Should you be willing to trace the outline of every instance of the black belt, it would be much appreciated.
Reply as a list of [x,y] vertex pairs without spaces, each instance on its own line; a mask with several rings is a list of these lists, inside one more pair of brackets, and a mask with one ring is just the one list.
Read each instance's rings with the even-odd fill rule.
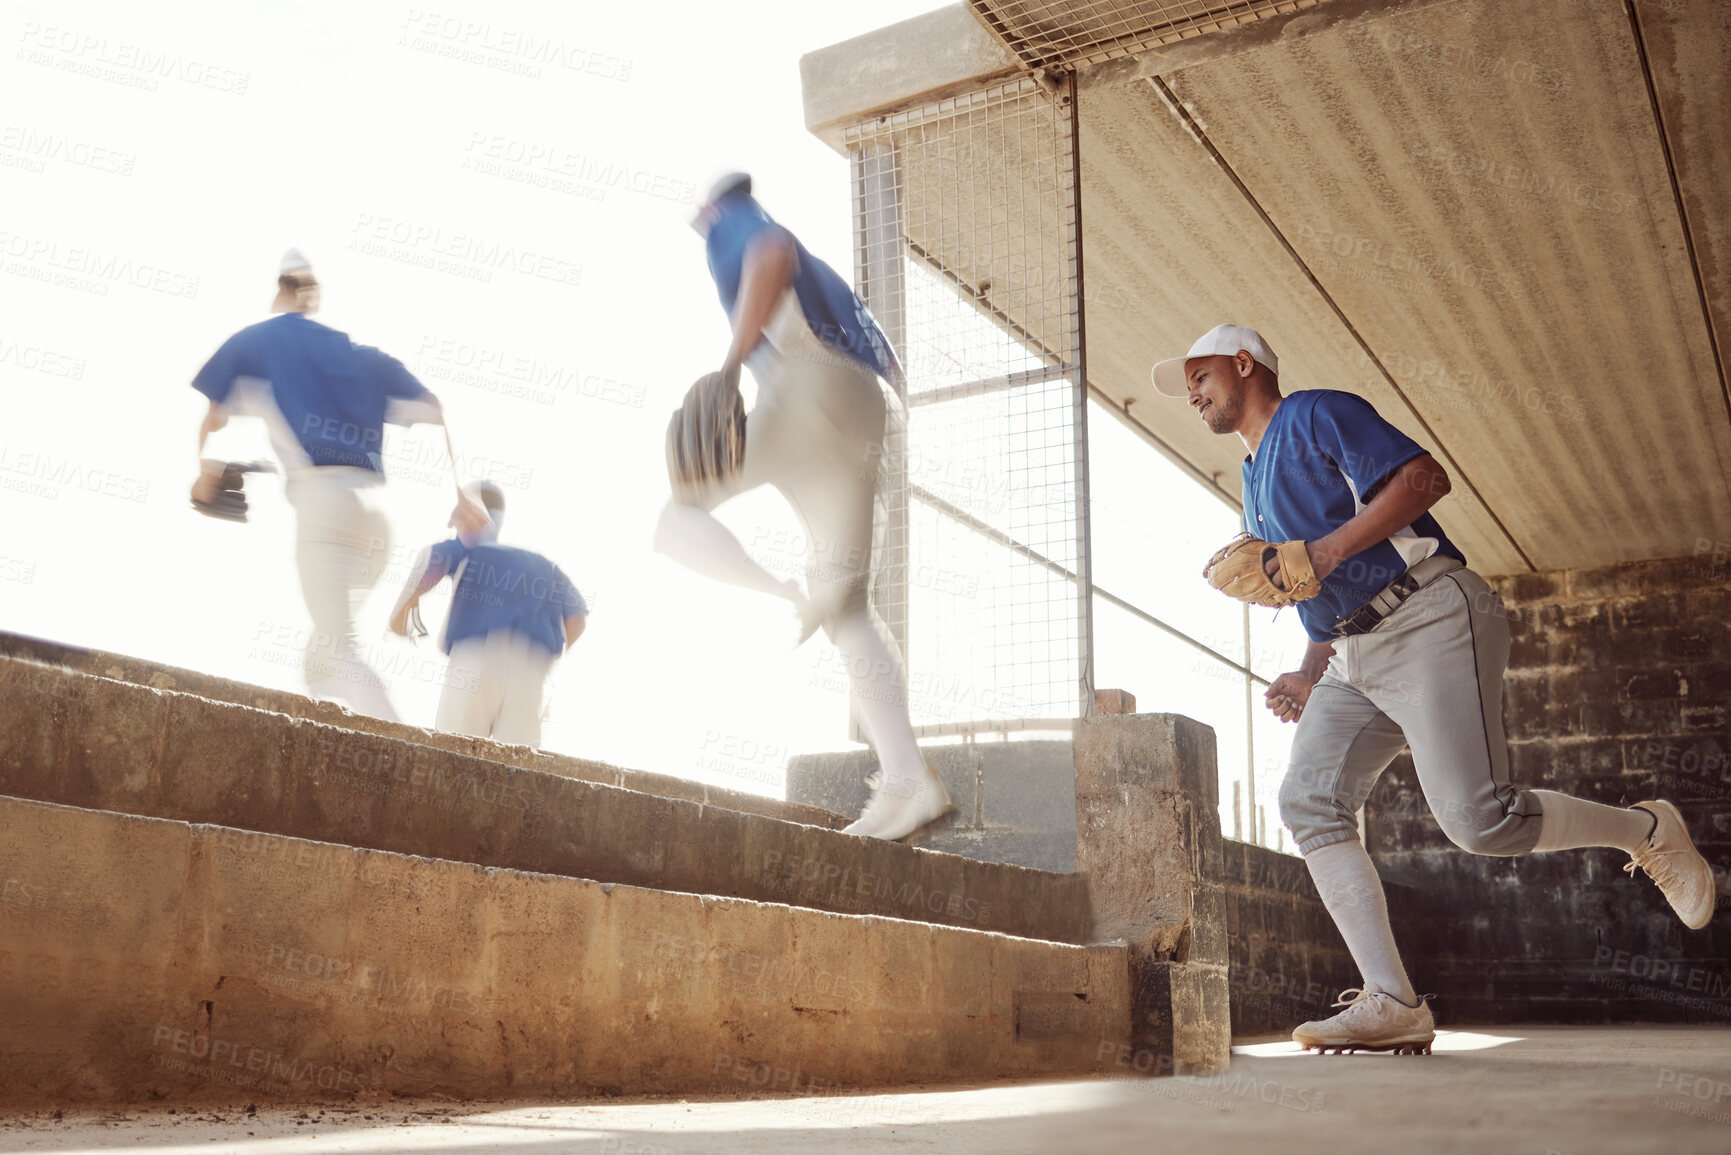
[[1330,631],[1336,637],[1356,636],[1373,630],[1410,596],[1445,574],[1462,567],[1463,563],[1454,557],[1438,554],[1421,561],[1392,582],[1353,613],[1337,620]]

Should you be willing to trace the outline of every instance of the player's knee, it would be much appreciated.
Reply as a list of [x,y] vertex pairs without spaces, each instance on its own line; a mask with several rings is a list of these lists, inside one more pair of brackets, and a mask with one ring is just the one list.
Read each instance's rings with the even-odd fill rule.
[[1493,855],[1497,852],[1491,848],[1494,842],[1489,832],[1470,827],[1456,826],[1452,828],[1444,826],[1444,833],[1455,846],[1469,853],[1481,855]]
[[1341,824],[1337,809],[1330,798],[1321,794],[1304,781],[1304,777],[1293,768],[1283,780],[1278,794],[1278,810],[1281,821],[1292,834],[1295,841],[1300,844]]
[[1452,843],[1468,853],[1487,856],[1518,856],[1530,852],[1537,836],[1537,824],[1525,821],[1517,814],[1504,815],[1501,805],[1452,815],[1445,812],[1436,814],[1440,827]]

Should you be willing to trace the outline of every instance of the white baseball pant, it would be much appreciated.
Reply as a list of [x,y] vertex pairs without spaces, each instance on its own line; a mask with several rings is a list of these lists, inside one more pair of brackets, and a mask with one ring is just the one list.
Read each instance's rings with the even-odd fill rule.
[[312,696],[342,700],[356,712],[392,721],[398,719],[381,678],[361,657],[354,616],[378,580],[390,551],[390,526],[373,502],[382,478],[368,469],[332,466],[297,469],[289,474],[285,493],[297,516],[296,560],[304,599],[314,626],[304,657],[304,673]]
[[435,724],[437,730],[492,738],[502,743],[540,747],[545,684],[558,657],[514,630],[496,630],[482,637],[465,639],[452,644]]

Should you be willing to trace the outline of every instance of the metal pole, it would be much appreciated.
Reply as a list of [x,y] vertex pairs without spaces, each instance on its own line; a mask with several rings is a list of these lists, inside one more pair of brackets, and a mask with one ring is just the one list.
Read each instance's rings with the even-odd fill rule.
[[1077,556],[1076,573],[1079,717],[1092,717],[1094,707],[1093,639],[1090,493],[1088,461],[1088,393],[1084,292],[1084,264],[1079,143],[1079,112],[1076,77],[1070,74],[1063,93],[1069,114],[1069,156],[1071,167],[1070,205],[1071,251],[1074,268],[1072,291],[1072,346],[1075,364],[1072,397]]

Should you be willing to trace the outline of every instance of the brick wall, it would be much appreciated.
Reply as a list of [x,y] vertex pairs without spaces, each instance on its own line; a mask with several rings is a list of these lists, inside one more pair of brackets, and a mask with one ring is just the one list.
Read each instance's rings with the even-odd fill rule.
[[1731,860],[1731,566],[1711,555],[1501,579],[1497,583],[1510,612],[1513,644],[1505,694],[1505,717],[1514,781],[1621,806],[1661,796],[1678,803],[1700,849],[1720,874],[1718,920],[1702,932],[1686,931],[1645,876],[1634,882],[1621,871],[1629,856],[1614,850],[1576,850],[1506,859],[1471,856],[1447,843],[1429,815],[1406,755],[1385,774],[1368,806],[1371,851],[1385,880],[1414,888],[1415,903],[1396,918],[1396,931],[1417,987],[1443,995],[1435,1008],[1440,1022],[1550,1021],[1579,1023],[1629,1021],[1731,1023],[1731,920],[1724,869]]
[[[1301,858],[1230,839],[1224,840],[1224,880],[1229,953],[1229,984],[1233,1036],[1286,1035],[1299,1023],[1336,1013],[1332,1005],[1341,989],[1360,985],[1357,969],[1324,907]],[[1392,918],[1403,923],[1418,923],[1412,912],[1417,897],[1407,887],[1384,883]]]

